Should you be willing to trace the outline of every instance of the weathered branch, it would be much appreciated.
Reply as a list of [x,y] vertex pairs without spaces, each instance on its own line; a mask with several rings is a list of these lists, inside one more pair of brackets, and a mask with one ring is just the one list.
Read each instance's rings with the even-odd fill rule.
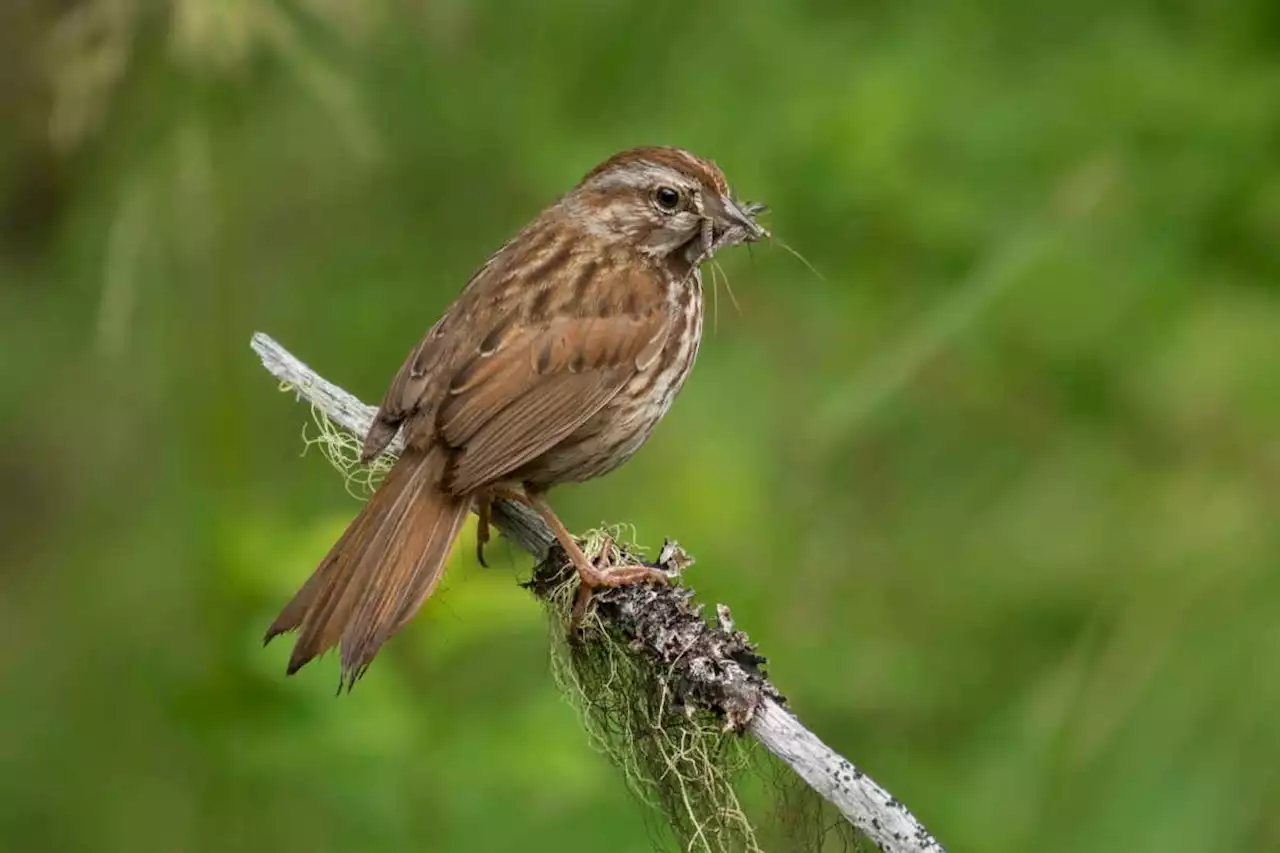
[[[850,762],[829,748],[784,708],[781,696],[758,668],[759,659],[746,636],[734,628],[727,608],[719,607],[717,625],[709,625],[691,603],[692,591],[680,586],[660,587],[630,586],[600,594],[600,615],[654,659],[676,668],[687,695],[724,715],[727,725],[749,731],[761,745],[789,767],[885,853],[946,853],[903,804]],[[367,432],[376,410],[320,376],[265,334],[256,333],[250,343],[267,370],[338,425],[360,437]],[[519,503],[500,501],[493,506],[493,523],[509,539],[544,564],[535,571],[534,589],[550,563],[555,538],[540,517]],[[678,569],[680,552],[666,547],[658,563]],[[402,449],[398,438],[386,451],[395,454]]]

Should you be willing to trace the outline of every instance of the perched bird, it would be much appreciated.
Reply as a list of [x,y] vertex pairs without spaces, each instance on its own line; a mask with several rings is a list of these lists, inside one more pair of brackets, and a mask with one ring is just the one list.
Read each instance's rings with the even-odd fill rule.
[[721,248],[768,237],[755,218],[766,206],[736,202],[720,169],[712,162],[675,147],[642,147],[617,154],[599,165],[487,260],[395,374],[362,448],[366,462],[381,453],[400,429],[407,446],[385,480],[310,577],[268,629],[266,640],[295,629],[300,631],[287,669],[290,674],[336,644],[341,648],[342,683],[348,687],[361,677],[384,642],[409,622],[441,578],[443,566],[468,511],[475,508],[484,519],[495,497],[517,498],[545,518],[588,589],[667,579],[662,573],[640,565],[597,569],[545,501],[550,487],[607,474],[633,456],[668,409],[694,364],[704,322],[700,265]]

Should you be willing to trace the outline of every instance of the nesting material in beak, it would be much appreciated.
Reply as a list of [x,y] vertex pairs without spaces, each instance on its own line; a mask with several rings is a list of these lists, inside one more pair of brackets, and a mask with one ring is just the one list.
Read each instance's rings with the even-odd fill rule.
[[704,203],[704,213],[713,231],[712,251],[717,250],[726,246],[755,242],[770,237],[769,232],[755,220],[755,216],[767,210],[767,206],[761,203],[740,203],[729,196],[708,198]]

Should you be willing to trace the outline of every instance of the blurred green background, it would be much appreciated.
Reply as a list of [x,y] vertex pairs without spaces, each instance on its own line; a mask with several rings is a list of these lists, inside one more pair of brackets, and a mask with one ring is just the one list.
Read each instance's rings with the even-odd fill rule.
[[335,701],[336,660],[284,679],[287,643],[260,648],[261,632],[357,508],[318,453],[300,456],[307,410],[279,392],[246,347],[252,330],[268,331],[330,378],[375,401],[404,355],[489,252],[605,155],[641,143],[676,143],[718,160],[743,197],[769,201],[773,231],[823,272],[821,279],[777,246],[724,255],[741,313],[725,298],[683,396],[643,453],[612,477],[555,495],[572,528],[626,520],[651,547],[673,535],[699,559],[689,578],[707,602],[725,601],[770,657],[774,677],[807,724],[900,796],[952,851],[1280,850],[1280,5],[1273,0],[868,2],[463,2],[459,0],[6,0],[0,16],[0,812],[0,849],[16,851],[646,851],[664,839],[584,735],[548,677],[546,628],[538,605],[517,586],[528,560],[500,549],[488,571],[475,565],[468,528],[442,589],[351,695]]

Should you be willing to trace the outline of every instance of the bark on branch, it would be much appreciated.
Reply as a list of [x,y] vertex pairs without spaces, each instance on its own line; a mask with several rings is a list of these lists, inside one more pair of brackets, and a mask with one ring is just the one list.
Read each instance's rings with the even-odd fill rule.
[[[723,715],[727,725],[751,733],[761,745],[789,767],[885,853],[945,853],[944,849],[902,803],[849,761],[828,747],[784,707],[784,700],[759,668],[760,659],[746,635],[735,629],[727,608],[719,605],[717,624],[709,625],[691,603],[692,590],[676,585],[668,587],[633,586],[607,591],[599,597],[600,615],[652,658],[675,667],[688,696]],[[251,345],[268,371],[339,426],[363,438],[377,411],[323,378],[264,333],[254,334]],[[516,502],[502,501],[494,504],[492,521],[505,536],[540,562],[532,584],[536,593],[541,581],[550,584],[559,572],[554,535],[534,512]],[[662,567],[679,571],[684,556],[677,547],[667,546],[658,560]],[[402,448],[398,438],[386,451],[398,454]]]

